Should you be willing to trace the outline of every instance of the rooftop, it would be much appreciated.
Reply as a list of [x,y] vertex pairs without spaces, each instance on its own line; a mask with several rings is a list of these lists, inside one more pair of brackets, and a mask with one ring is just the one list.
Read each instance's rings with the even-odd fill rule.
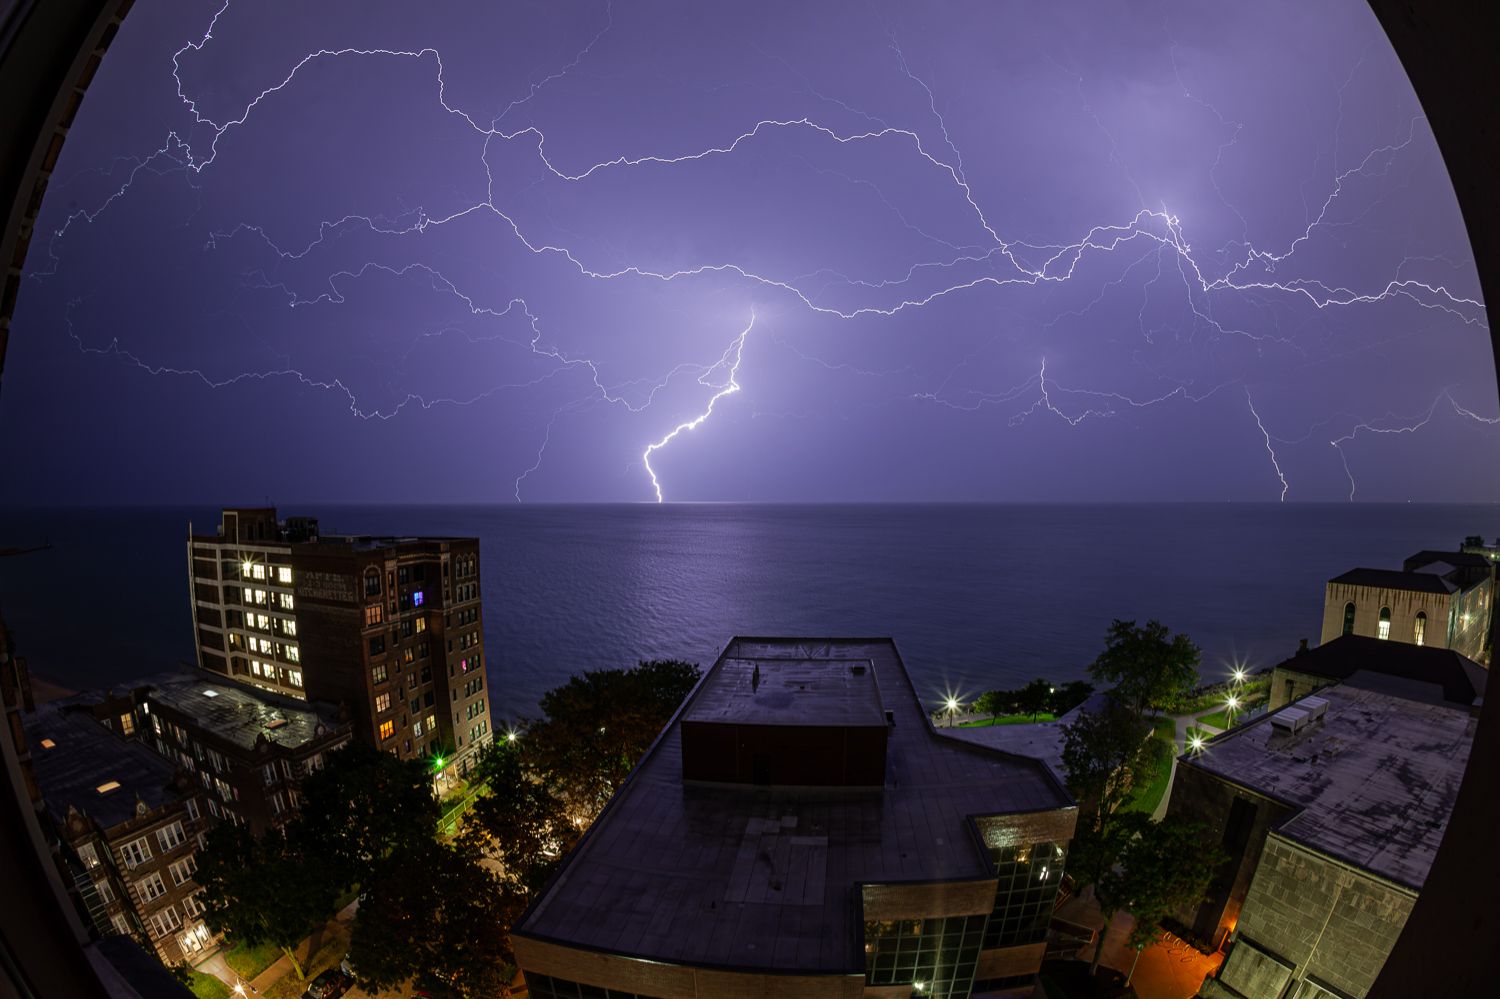
[[1429,572],[1366,568],[1356,568],[1331,579],[1330,583],[1440,594],[1451,594],[1459,588],[1439,575]]
[[1410,570],[1418,570],[1425,566],[1441,562],[1456,568],[1478,569],[1488,571],[1492,566],[1492,561],[1484,555],[1473,552],[1423,550],[1408,557],[1403,564]]
[[782,659],[767,660],[724,657],[703,682],[682,719],[695,722],[755,724],[759,725],[870,726],[887,727],[873,669],[868,658]]
[[1445,701],[1455,705],[1471,705],[1483,699],[1488,673],[1486,669],[1455,651],[1355,635],[1345,635],[1283,661],[1277,668],[1339,680],[1348,680],[1355,685],[1368,687],[1380,683],[1372,678],[1356,678],[1362,673],[1402,679],[1439,688],[1441,693],[1435,697],[1409,685],[1404,688],[1412,692],[1412,699]]
[[149,687],[151,700],[175,709],[195,719],[199,725],[245,748],[253,748],[261,735],[271,742],[289,747],[298,747],[342,725],[335,707],[315,702],[303,702],[234,684],[204,678],[201,672],[192,673],[164,673],[137,681],[137,687]]
[[[968,816],[1070,809],[1073,800],[1040,762],[971,745],[933,730],[891,639],[735,638],[515,929],[522,936],[670,962],[771,971],[863,973],[862,927],[856,925],[860,884],[986,878],[992,867],[968,825]],[[793,788],[686,784],[682,781],[681,720],[724,704],[724,692],[739,690],[744,671],[760,663],[762,679],[789,666],[785,676],[851,662],[867,662],[873,683],[864,687],[852,673],[846,693],[833,701],[865,718],[869,690],[895,719],[889,730],[886,781],[884,788]]]
[[1002,725],[962,726],[942,730],[944,734],[976,744],[1005,752],[1034,758],[1046,764],[1061,783],[1066,781],[1066,772],[1062,759],[1064,744],[1064,729],[1073,724],[1081,713],[1098,713],[1106,709],[1110,698],[1105,692],[1094,692],[1082,703],[1053,721]]
[[60,824],[71,806],[93,818],[106,830],[134,818],[138,799],[154,810],[181,797],[171,786],[177,768],[144,745],[121,738],[96,720],[80,696],[38,705],[36,712],[23,718],[32,750],[35,775],[49,812]]
[[1212,739],[1200,755],[1180,758],[1180,764],[1198,768],[1298,808],[1278,829],[1288,838],[1407,887],[1421,889],[1445,829],[1468,759],[1477,720],[1470,712],[1452,706],[1419,703],[1378,691],[1335,685],[1316,691],[1328,704],[1322,719],[1293,734],[1270,724],[1279,711]]

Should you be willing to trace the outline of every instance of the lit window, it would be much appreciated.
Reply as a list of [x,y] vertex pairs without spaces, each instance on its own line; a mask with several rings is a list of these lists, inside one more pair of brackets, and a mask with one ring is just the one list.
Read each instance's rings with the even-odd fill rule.
[[1425,612],[1419,612],[1416,616],[1414,623],[1413,641],[1417,645],[1422,647],[1425,643],[1425,634],[1427,619]]
[[300,662],[300,655],[298,647],[294,645],[288,645],[286,648],[286,656],[289,662],[296,663]]
[[257,660],[252,660],[251,665],[252,673],[257,676],[261,676],[261,663]]
[[253,563],[246,561],[242,565],[242,578],[246,578],[249,577],[253,569]]
[[112,923],[117,933],[123,935],[128,935],[130,932],[130,927],[126,917],[122,914],[117,914],[112,917]]
[[1383,607],[1380,612],[1377,637],[1383,640],[1389,639],[1391,626],[1391,610],[1387,607]]
[[281,585],[290,585],[292,581],[292,572],[290,567],[282,566],[277,567],[278,580]]
[[280,606],[284,609],[291,610],[294,606],[294,597],[290,594],[282,593],[278,595]]
[[98,857],[92,844],[84,844],[78,847],[77,852],[80,859],[87,868],[91,869],[99,865]]
[[[256,614],[256,626],[262,630],[269,630],[269,619],[266,615],[260,614]],[[288,634],[294,634],[294,631],[289,631]]]
[[383,617],[383,607],[379,603],[365,607],[365,623],[366,627],[381,624]]
[[252,577],[258,580],[262,580],[266,578],[265,567],[263,564],[254,564],[252,567]]
[[122,733],[127,736],[133,735],[135,726],[132,714],[122,714],[120,717],[120,726]]
[[418,617],[415,622],[415,632],[420,633],[427,631],[427,620],[423,617]]
[[372,682],[377,684],[386,682],[388,678],[387,668],[383,663],[372,668]]
[[414,737],[420,737],[423,732],[423,723],[419,720],[414,724],[413,729]]
[[390,738],[394,733],[394,721],[388,720],[381,724],[379,731],[379,736],[382,740]]
[[179,887],[189,880],[196,871],[196,865],[193,855],[190,855],[170,865],[169,869],[174,885]]
[[299,670],[290,670],[290,681],[292,685],[301,688],[303,684],[302,681],[302,672]]
[[297,632],[296,627],[296,623],[293,621],[283,621],[283,632],[290,637],[296,637]]
[[40,740],[40,744],[43,748],[48,749],[55,748],[55,742],[49,738],[44,738]]
[[375,700],[375,705],[377,712],[384,712],[389,710],[391,702],[391,696],[389,692],[378,694]]
[[110,780],[96,787],[96,792],[102,795],[117,789],[121,786],[118,781]]
[[424,602],[424,593],[421,591],[415,591],[412,595],[412,602],[413,606],[422,606]]
[[188,896],[183,902],[184,908],[190,918],[196,918],[205,912],[206,908],[199,900],[200,891]]

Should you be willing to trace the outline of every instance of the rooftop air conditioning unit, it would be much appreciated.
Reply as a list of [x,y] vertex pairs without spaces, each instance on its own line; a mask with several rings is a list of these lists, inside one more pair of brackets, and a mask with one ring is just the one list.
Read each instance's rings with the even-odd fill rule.
[[1271,719],[1271,723],[1274,728],[1283,730],[1292,733],[1296,733],[1308,725],[1312,719],[1308,712],[1298,707],[1287,707],[1276,713]]
[[1303,698],[1299,703],[1299,707],[1308,714],[1308,724],[1324,717],[1327,711],[1328,703],[1326,699],[1314,696]]

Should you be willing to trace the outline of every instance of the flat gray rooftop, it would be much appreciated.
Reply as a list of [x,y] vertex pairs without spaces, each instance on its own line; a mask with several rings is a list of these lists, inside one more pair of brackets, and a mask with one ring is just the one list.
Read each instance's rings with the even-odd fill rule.
[[134,818],[138,799],[154,810],[179,797],[170,787],[177,768],[145,746],[120,737],[96,720],[78,697],[38,705],[36,712],[22,717],[30,745],[36,778],[49,813],[58,822],[65,820],[69,805],[80,810],[107,829]]
[[[934,732],[908,678],[891,639],[774,639],[734,639],[689,700],[567,860],[559,874],[516,926],[517,934],[578,947],[679,963],[770,971],[863,973],[862,926],[856,925],[860,884],[992,877],[990,863],[966,825],[969,816],[1072,808],[1072,799],[1041,763],[964,743]],[[769,662],[847,668],[847,660],[868,661],[882,710],[895,715],[888,739],[886,785],[881,789],[688,786],[682,782],[680,718],[695,713],[725,665],[760,660],[764,684]]]
[[301,702],[229,683],[209,679],[206,673],[165,673],[138,680],[135,685],[152,687],[150,698],[196,719],[199,725],[245,748],[253,748],[260,734],[276,744],[295,748],[317,738],[319,727],[330,730],[341,725],[335,708],[313,702]]
[[1200,756],[1179,761],[1301,808],[1278,830],[1291,839],[1403,885],[1420,890],[1445,830],[1468,759],[1477,720],[1466,707],[1418,702],[1373,690],[1334,685],[1315,692],[1329,703],[1324,718],[1298,733],[1288,733],[1270,724],[1275,713],[1210,740]]
[[1105,709],[1110,699],[1104,692],[1095,692],[1083,702],[1053,721],[1002,725],[958,726],[938,730],[944,735],[1001,751],[1037,759],[1047,765],[1060,782],[1066,782],[1066,770],[1063,764],[1064,729],[1072,725],[1081,713],[1097,713]]
[[684,721],[773,725],[820,726],[877,726],[883,728],[887,725],[873,669],[868,658],[831,658],[819,659],[723,657],[704,681],[685,716]]

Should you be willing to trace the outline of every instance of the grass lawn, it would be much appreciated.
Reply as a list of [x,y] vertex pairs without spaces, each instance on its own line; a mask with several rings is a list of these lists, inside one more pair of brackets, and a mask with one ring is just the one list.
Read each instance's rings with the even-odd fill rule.
[[1003,715],[995,719],[980,719],[960,723],[958,727],[983,727],[994,725],[1029,724],[1033,722],[1048,722],[1056,720],[1056,715],[1044,711],[1033,716],[1029,714],[1019,714]]
[[1189,726],[1187,730],[1187,734],[1189,741],[1195,736],[1205,741],[1211,738],[1213,734],[1205,729],[1194,726]]
[[1171,775],[1173,760],[1178,751],[1174,741],[1175,725],[1169,718],[1164,736],[1160,723],[1156,727],[1156,732],[1150,741],[1152,757],[1149,779],[1144,779],[1133,788],[1129,799],[1123,807],[1125,811],[1153,814],[1165,793]]
[[1163,717],[1153,720],[1154,737],[1170,744],[1175,744],[1176,730],[1176,724],[1175,719],[1168,717]]
[[257,976],[282,956],[281,950],[272,944],[267,943],[255,946],[236,944],[223,953],[226,963],[242,978],[249,980]]
[[212,975],[196,971],[189,971],[190,982],[189,987],[193,994],[201,999],[229,999],[232,993],[229,987],[218,978]]
[[[1197,720],[1201,723],[1223,730],[1228,730],[1230,725],[1225,711],[1219,711],[1209,714],[1200,716]],[[1239,713],[1242,718],[1244,713]]]

